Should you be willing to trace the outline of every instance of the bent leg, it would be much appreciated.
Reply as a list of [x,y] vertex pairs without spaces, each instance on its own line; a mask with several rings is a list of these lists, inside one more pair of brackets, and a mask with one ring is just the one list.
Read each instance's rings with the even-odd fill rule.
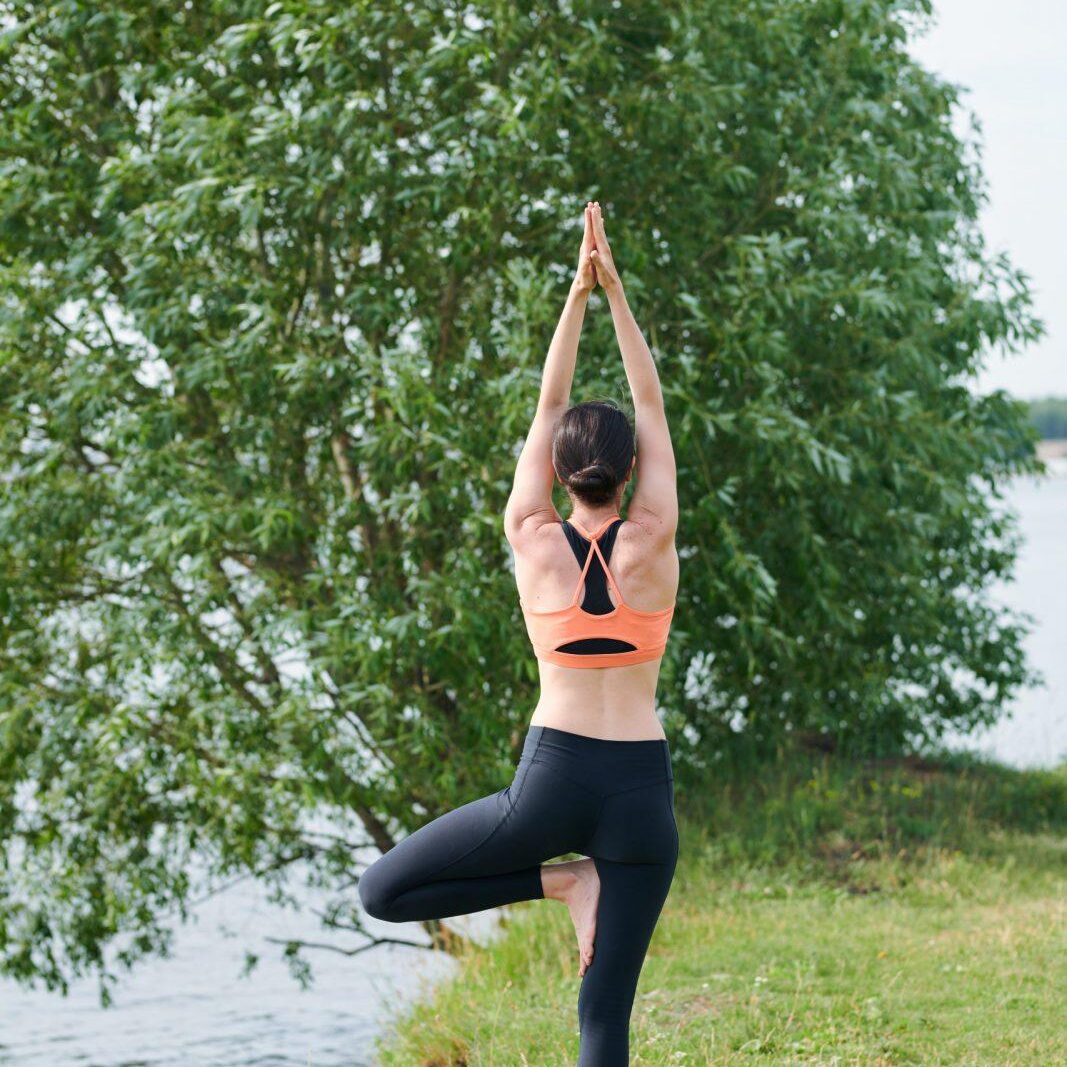
[[601,882],[593,960],[583,977],[578,1004],[580,1035],[580,1054],[577,1067],[627,1067],[629,1060],[629,1023],[639,976],[650,941],[672,881],[676,863],[625,863],[593,857]]
[[[401,840],[366,869],[360,877],[357,888],[365,911],[374,917],[394,922],[441,918],[475,912],[508,903],[542,896],[539,860],[510,850],[507,839],[499,833],[508,819],[507,790],[478,799],[442,815]],[[460,867],[464,860],[477,860],[482,866],[477,876],[455,877],[459,872],[469,872],[470,864]]]
[[357,888],[365,910],[374,917],[397,922],[445,918],[544,896],[539,867],[543,862],[578,847],[599,803],[586,791],[554,776],[549,769],[523,758],[511,786],[446,813],[407,836],[367,868],[360,877]]

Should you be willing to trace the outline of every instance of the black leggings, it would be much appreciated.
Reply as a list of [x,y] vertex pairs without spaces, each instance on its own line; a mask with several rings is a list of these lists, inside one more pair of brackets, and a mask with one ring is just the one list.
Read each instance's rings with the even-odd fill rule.
[[365,910],[374,917],[395,922],[434,919],[470,913],[518,901],[543,898],[540,864],[568,852],[592,856],[601,881],[593,958],[582,979],[578,1003],[580,1046],[578,1067],[625,1067],[629,1060],[629,1021],[638,979],[653,931],[672,882],[678,854],[671,761],[667,740],[606,740],[545,726],[530,725],[512,781],[506,788],[446,813],[407,836],[364,871],[357,887]]

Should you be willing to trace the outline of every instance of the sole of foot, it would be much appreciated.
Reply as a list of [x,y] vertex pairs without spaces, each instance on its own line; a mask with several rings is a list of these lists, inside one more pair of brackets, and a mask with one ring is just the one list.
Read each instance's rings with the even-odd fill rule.
[[561,900],[567,905],[577,936],[579,951],[579,977],[583,976],[593,961],[600,882],[593,858],[584,859],[543,866],[542,870],[549,873],[542,877],[551,882],[553,898]]

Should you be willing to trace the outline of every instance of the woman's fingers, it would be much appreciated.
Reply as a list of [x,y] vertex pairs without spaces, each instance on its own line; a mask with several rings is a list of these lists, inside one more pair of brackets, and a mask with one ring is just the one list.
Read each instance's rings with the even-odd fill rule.
[[609,250],[609,246],[604,228],[601,210],[598,202],[594,202],[593,209],[593,225],[597,246]]
[[597,283],[598,279],[591,255],[595,248],[595,237],[593,228],[592,209],[592,202],[587,202],[583,214],[583,234],[579,254],[578,265],[575,277],[575,282],[583,292],[589,292]]

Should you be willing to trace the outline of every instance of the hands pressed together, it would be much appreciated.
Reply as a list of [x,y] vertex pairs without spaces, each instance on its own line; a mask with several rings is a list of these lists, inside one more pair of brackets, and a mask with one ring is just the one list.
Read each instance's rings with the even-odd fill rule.
[[578,265],[573,287],[586,295],[599,283],[608,296],[622,291],[621,281],[613,259],[606,235],[599,202],[587,202],[584,213],[585,224]]

